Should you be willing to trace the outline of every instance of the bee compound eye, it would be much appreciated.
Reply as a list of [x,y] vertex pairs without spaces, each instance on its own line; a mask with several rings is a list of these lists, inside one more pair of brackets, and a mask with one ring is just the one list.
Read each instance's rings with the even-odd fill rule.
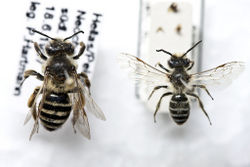
[[190,60],[188,59],[184,59],[184,63],[185,67],[188,67],[190,63]]
[[50,69],[50,67],[48,65],[45,69],[47,70],[45,71],[49,71]]
[[172,68],[174,67],[173,62],[173,60],[171,58],[168,62],[169,67]]

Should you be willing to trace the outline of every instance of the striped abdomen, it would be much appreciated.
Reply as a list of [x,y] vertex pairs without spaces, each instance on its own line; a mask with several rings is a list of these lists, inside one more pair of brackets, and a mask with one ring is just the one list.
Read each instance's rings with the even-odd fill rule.
[[57,129],[63,125],[68,118],[70,114],[72,106],[70,99],[68,95],[69,94],[61,93],[49,93],[45,98],[45,100],[41,110],[40,117],[41,122],[46,129],[50,131],[56,130]]
[[189,116],[190,111],[190,107],[188,99],[185,94],[174,94],[171,99],[170,102],[169,108],[171,116],[175,122],[179,125],[180,125],[186,122]]

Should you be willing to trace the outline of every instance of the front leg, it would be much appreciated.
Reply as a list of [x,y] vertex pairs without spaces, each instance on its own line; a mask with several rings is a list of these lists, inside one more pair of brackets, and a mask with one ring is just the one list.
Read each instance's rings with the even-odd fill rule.
[[46,61],[47,59],[47,58],[42,52],[38,44],[35,42],[34,45],[34,47],[37,53],[40,57],[42,59]]
[[33,70],[28,70],[24,72],[24,78],[20,85],[22,86],[25,80],[30,76],[36,76],[37,79],[41,81],[45,80],[44,79],[44,76],[43,76],[39,73]]
[[190,66],[187,70],[191,70],[194,65],[194,61],[191,61],[191,65]]
[[75,59],[79,59],[79,58],[83,53],[84,52],[86,47],[84,43],[82,42],[80,42],[80,49],[77,55],[72,58]]
[[158,66],[167,72],[170,73],[170,70],[165,67],[160,63],[159,62],[154,66]]

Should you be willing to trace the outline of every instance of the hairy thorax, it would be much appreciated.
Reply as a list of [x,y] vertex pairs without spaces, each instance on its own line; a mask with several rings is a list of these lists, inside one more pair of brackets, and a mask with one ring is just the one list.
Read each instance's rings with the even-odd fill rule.
[[67,84],[66,81],[61,83],[56,82],[56,81],[51,78],[49,78],[48,81],[47,87],[46,89],[51,92],[60,93],[68,93],[73,92],[76,87],[76,85],[74,81],[73,80],[72,84]]
[[186,87],[185,84],[187,84],[189,81],[190,76],[186,73],[185,69],[181,68],[177,69],[179,68],[175,69],[171,75],[169,77],[170,81],[175,89],[176,89],[176,93],[182,93]]

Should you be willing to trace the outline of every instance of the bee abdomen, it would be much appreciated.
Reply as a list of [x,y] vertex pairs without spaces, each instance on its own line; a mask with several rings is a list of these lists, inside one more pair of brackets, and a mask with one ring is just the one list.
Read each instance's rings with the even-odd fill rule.
[[68,118],[70,114],[72,106],[69,98],[67,94],[62,93],[58,94],[52,93],[48,95],[47,95],[45,99],[44,103],[41,110],[40,117],[41,122],[43,125],[47,130],[52,131],[57,129],[63,125]]
[[189,116],[190,111],[190,107],[188,99],[185,94],[176,94],[172,96],[169,107],[170,112],[171,116],[175,122],[179,125],[180,125],[186,122]]

